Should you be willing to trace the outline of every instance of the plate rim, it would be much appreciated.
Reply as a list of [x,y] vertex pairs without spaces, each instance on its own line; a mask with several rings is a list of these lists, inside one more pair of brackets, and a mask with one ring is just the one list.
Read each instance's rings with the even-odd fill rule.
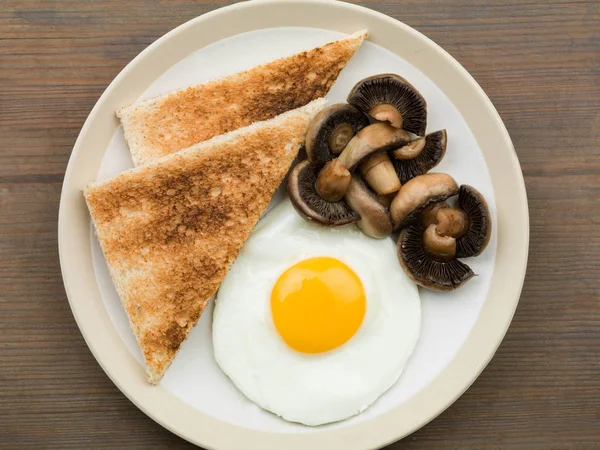
[[[383,14],[361,6],[330,0],[254,0],[224,7],[194,18],[170,31],[142,51],[116,76],[96,103],[85,122],[76,141],[65,172],[59,208],[58,242],[61,271],[69,303],[78,326],[91,352],[112,381],[136,406],[155,421],[184,439],[207,448],[232,449],[254,445],[262,449],[303,449],[307,447],[337,449],[379,448],[412,433],[438,416],[466,391],[492,358],[509,327],[520,297],[526,270],[529,242],[529,218],[525,184],[514,148],[500,116],[483,90],[466,70],[436,43],[407,25]],[[483,153],[489,171],[497,207],[498,245],[490,287],[479,317],[464,344],[448,365],[429,385],[406,402],[372,419],[339,429],[319,430],[312,433],[275,433],[253,430],[224,422],[194,409],[159,386],[149,386],[138,364],[125,348],[102,306],[95,301],[99,295],[93,270],[79,271],[86,259],[91,264],[89,218],[80,190],[87,181],[82,173],[98,167],[106,150],[90,144],[94,137],[107,133],[111,136],[118,125],[111,103],[120,96],[122,104],[139,97],[124,88],[128,80],[142,86],[156,79],[153,73],[140,74],[140,66],[150,64],[154,55],[182,41],[182,36],[196,32],[202,27],[212,30],[225,21],[233,32],[222,31],[224,36],[209,37],[205,44],[250,30],[280,26],[305,26],[348,32],[364,28],[360,23],[375,23],[379,28],[371,30],[371,40],[396,54],[386,43],[398,32],[415,44],[414,51],[418,50],[448,69],[448,83],[465,88],[466,99],[455,99],[418,65],[420,70],[442,89],[465,118]],[[476,118],[468,121],[469,105],[479,107]],[[470,124],[480,122],[485,125],[476,131]],[[510,222],[501,213],[510,209]],[[332,13],[338,20],[322,20]],[[420,62],[425,65],[432,63],[422,56]],[[500,181],[497,173],[503,170],[502,179],[510,181]],[[492,172],[491,163],[499,167]],[[492,137],[482,136],[486,130]],[[97,291],[90,294],[90,285]]]

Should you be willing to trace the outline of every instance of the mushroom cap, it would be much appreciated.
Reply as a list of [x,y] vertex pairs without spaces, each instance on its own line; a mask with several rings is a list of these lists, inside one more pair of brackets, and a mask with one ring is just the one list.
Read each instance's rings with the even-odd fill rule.
[[394,74],[381,74],[366,78],[358,82],[351,91],[347,99],[348,103],[368,114],[371,110],[379,105],[392,105],[401,115],[401,128],[409,132],[421,136],[425,133],[427,120],[426,102],[417,89],[401,76]]
[[426,173],[433,168],[438,165],[443,158],[446,152],[447,136],[446,129],[427,134],[424,138],[425,144],[421,152],[415,157],[411,159],[400,159],[392,157],[392,161],[396,170],[398,176],[403,184],[415,177]]
[[339,158],[347,169],[351,171],[361,162],[370,155],[376,152],[385,152],[407,143],[410,139],[406,131],[395,128],[386,123],[374,123],[364,128],[357,133],[339,156]]
[[424,250],[423,239],[424,228],[420,223],[416,222],[403,229],[398,240],[398,255],[399,261],[405,272],[415,283],[425,288],[436,291],[449,291],[457,288],[474,276],[474,274],[470,267],[457,259],[452,259],[449,261],[441,261],[437,260]]
[[307,220],[316,222],[324,225],[335,226],[342,225],[358,221],[360,218],[359,214],[352,210],[344,201],[334,202],[326,202],[316,191],[315,185],[316,181],[315,168],[311,165],[309,161],[302,161],[293,168],[289,176],[287,188],[289,196],[295,208],[299,214]]
[[372,238],[381,239],[389,236],[392,232],[392,223],[387,209],[379,202],[377,198],[363,182],[359,176],[353,175],[348,189],[344,198],[347,204],[360,215],[360,219],[357,224],[364,234]]
[[307,155],[310,162],[318,168],[337,156],[330,147],[330,139],[337,128],[346,125],[346,131],[348,131],[347,124],[351,127],[352,133],[348,135],[348,141],[359,131],[370,123],[368,118],[353,106],[345,103],[338,103],[322,110],[316,115],[310,123],[307,132],[305,144]]
[[459,190],[458,199],[459,206],[467,215],[469,219],[469,227],[466,233],[457,240],[457,257],[463,258],[468,257],[477,256],[482,253],[487,246],[491,236],[492,224],[488,206],[486,201],[480,192],[474,188],[468,185],[462,185]]
[[443,173],[427,173],[429,174],[420,175],[412,179],[402,186],[391,203],[390,208],[391,216],[396,229],[401,229],[418,217],[418,216],[425,208],[434,203],[441,202],[457,194],[459,189],[457,183],[450,175]]

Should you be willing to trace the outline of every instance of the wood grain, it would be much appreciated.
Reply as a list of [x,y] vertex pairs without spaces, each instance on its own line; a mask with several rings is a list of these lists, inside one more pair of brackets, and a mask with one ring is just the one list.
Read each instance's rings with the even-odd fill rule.
[[[531,220],[531,245],[528,272],[519,308],[507,336],[492,362],[467,393],[431,424],[388,449],[600,449],[600,163],[600,5],[599,1],[487,0],[374,0],[357,2],[406,22],[439,43],[465,66],[491,98],[505,122],[515,144],[527,183]],[[116,74],[143,48],[182,22],[231,2],[198,0],[22,1],[0,1],[0,448],[189,448],[193,447],[160,427],[133,406],[107,378],[87,348],[72,317],[63,289],[57,253],[57,214],[62,177],[77,134],[92,106]]]

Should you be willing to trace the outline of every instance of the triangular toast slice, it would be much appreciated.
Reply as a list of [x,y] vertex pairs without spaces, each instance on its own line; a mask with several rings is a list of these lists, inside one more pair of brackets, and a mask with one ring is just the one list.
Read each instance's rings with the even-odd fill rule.
[[191,146],[221,134],[261,121],[270,119],[289,110],[301,107],[318,98],[324,97],[337,79],[339,74],[360,46],[367,35],[367,31],[362,31],[316,48],[286,57],[216,80],[182,89],[153,99],[138,102],[117,110],[135,166],[139,166],[155,159]]
[[146,362],[149,383],[158,383],[186,337],[201,315],[208,301],[215,293],[230,267],[291,166],[304,139],[309,122],[324,107],[325,99],[318,99],[303,107],[215,138],[100,182],[86,186],[84,194],[110,273]]

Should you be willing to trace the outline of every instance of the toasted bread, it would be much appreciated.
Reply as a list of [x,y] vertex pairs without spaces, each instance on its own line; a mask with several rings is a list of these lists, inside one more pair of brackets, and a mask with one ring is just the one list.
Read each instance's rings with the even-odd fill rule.
[[298,108],[318,98],[325,96],[342,70],[360,46],[367,35],[365,30],[319,47],[270,62],[217,80],[183,89],[152,99],[138,102],[117,110],[135,166],[140,165],[219,135],[256,122],[270,119],[286,111]]
[[325,99],[318,99],[301,108],[288,112],[268,121],[260,122],[215,138],[100,182],[86,186],[84,194],[110,273],[146,362],[149,383],[158,383],[190,330],[195,325],[209,300],[214,294],[290,167],[304,139],[309,121],[324,107]]

